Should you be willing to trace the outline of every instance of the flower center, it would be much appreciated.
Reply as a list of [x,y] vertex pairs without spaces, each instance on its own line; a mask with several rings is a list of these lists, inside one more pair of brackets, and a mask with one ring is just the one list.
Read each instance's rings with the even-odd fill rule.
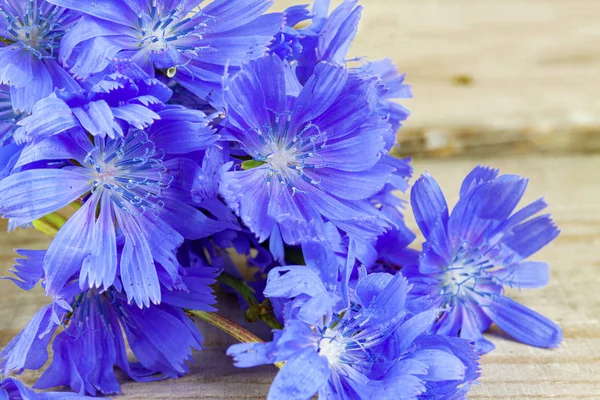
[[44,6],[37,6],[42,1],[34,0],[29,0],[24,11],[19,11],[8,3],[0,6],[0,14],[7,22],[7,42],[14,42],[19,43],[37,57],[41,58],[54,57],[56,48],[58,49],[60,41],[65,32],[62,27],[68,19],[73,16],[66,10],[44,2]]
[[274,171],[285,174],[293,168],[294,168],[293,164],[297,161],[295,154],[296,153],[294,149],[279,148],[266,157],[265,163],[266,161]]
[[443,294],[454,296],[461,298],[465,295],[465,291],[474,288],[476,281],[476,277],[477,271],[474,271],[471,267],[460,264],[452,264],[447,270],[444,277],[444,281],[442,289]]
[[294,194],[300,191],[294,181],[299,178],[312,185],[319,187],[320,181],[313,179],[314,170],[329,166],[318,152],[327,146],[327,135],[315,124],[309,122],[295,133],[289,131],[291,115],[283,114],[275,114],[273,125],[255,129],[262,146],[261,151],[254,155],[253,160],[259,163],[267,164],[269,171],[266,181],[268,187],[275,177],[283,187],[287,187]]
[[[196,36],[199,40],[203,37],[197,32],[206,26],[204,24],[194,19],[202,15],[201,11],[186,12],[183,8],[182,3],[165,14],[157,2],[153,1],[149,12],[138,17],[138,22],[141,42],[139,46],[151,51],[156,52],[163,51],[169,47],[170,43],[178,41],[187,37]],[[194,52],[198,47],[182,44],[184,43],[173,43],[175,48],[180,52]]]
[[478,249],[472,249],[468,244],[463,244],[457,252],[451,265],[445,271],[442,285],[441,294],[447,296],[447,304],[452,305],[457,301],[462,299],[475,290],[479,281],[490,279],[486,271],[495,267],[489,258]]
[[95,138],[98,142],[94,148],[86,157],[85,161],[92,171],[93,185],[93,190],[111,190],[111,200],[120,208],[131,213],[140,214],[149,209],[157,209],[163,206],[159,199],[163,190],[169,187],[173,178],[166,173],[166,169],[162,161],[162,153],[156,149],[153,143],[143,131],[133,130],[125,138],[109,139],[103,139]]
[[340,363],[346,347],[344,343],[343,336],[338,332],[336,332],[328,328],[320,340],[318,346],[318,353],[326,357],[330,365],[334,365]]

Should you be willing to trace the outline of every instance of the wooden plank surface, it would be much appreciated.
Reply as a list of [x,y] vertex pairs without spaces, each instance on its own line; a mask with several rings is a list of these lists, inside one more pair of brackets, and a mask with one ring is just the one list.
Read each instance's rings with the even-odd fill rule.
[[[452,204],[456,201],[460,182],[473,166],[479,163],[492,165],[507,173],[518,173],[532,178],[525,200],[530,201],[545,195],[562,233],[556,241],[538,254],[537,259],[551,262],[552,278],[550,286],[540,290],[509,291],[514,298],[553,319],[564,328],[565,343],[557,350],[536,349],[514,342],[494,330],[486,335],[497,344],[497,349],[483,358],[483,376],[480,384],[472,392],[471,399],[600,399],[600,269],[600,186],[597,175],[600,170],[600,156],[573,156],[550,157],[530,156],[510,158],[475,158],[455,160],[418,160],[414,163],[418,173],[429,171],[438,179]],[[140,384],[123,380],[124,395],[119,399],[264,399],[276,368],[270,366],[246,370],[235,369],[223,352],[232,341],[212,328],[202,325],[208,350],[197,354],[191,375],[181,379],[145,384]],[[4,345],[46,301],[41,292],[24,293],[8,282],[0,282],[0,345]],[[20,231],[9,234],[0,232],[0,274],[4,275],[11,264],[13,248],[44,248],[48,242],[46,238],[32,231]],[[26,373],[23,379],[32,384],[37,373]],[[262,326],[252,326],[259,329],[259,334],[264,337],[267,332]],[[233,311],[222,310],[230,315],[237,315]],[[409,223],[414,227],[414,221],[409,217]]]
[[[377,59],[390,56],[407,76],[407,81],[414,86],[414,100],[402,102],[414,113],[399,136],[402,146],[398,154],[412,156],[494,155],[536,152],[543,153],[586,152],[600,150],[600,49],[600,4],[595,0],[366,0],[361,2],[365,7],[358,36],[348,56]],[[298,2],[293,0],[277,0],[276,6],[279,10]]]

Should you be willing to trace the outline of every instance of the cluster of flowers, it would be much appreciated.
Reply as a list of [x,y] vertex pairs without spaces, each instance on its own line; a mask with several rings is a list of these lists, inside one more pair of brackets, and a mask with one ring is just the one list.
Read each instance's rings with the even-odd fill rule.
[[[479,376],[479,356],[495,347],[481,335],[493,322],[515,339],[534,346],[555,347],[563,337],[558,325],[505,296],[503,287],[536,288],[548,284],[548,264],[527,260],[559,233],[549,215],[536,215],[547,206],[542,198],[515,212],[528,180],[478,166],[463,181],[457,206],[450,212],[438,183],[426,173],[411,187],[411,209],[425,239],[421,252],[407,248],[417,237],[404,225],[404,203],[395,194],[407,191],[412,169],[409,162],[388,155],[395,145],[395,133],[410,113],[395,100],[411,97],[410,89],[391,61],[347,60],[346,53],[356,34],[362,9],[357,0],[347,0],[330,12],[329,0],[316,0],[314,6],[294,6],[282,13],[267,13],[274,0],[0,0],[0,216],[9,219],[9,229],[55,226],[55,237],[47,250],[20,250],[12,281],[26,291],[40,283],[50,300],[0,354],[0,367],[6,377],[0,387],[0,398],[73,398],[62,393],[34,393],[8,374],[43,368],[52,341],[53,359],[34,387],[42,389],[67,385],[82,396],[119,393],[115,366],[138,382],[186,375],[193,349],[201,350],[203,337],[189,315],[215,312],[213,287],[218,277],[241,278],[230,256],[234,248],[257,272],[252,285],[277,326],[270,343],[240,343],[227,350],[239,368],[274,363],[282,367],[270,388],[269,399],[308,399],[317,393],[323,399],[462,399]],[[74,210],[68,219],[56,213],[67,206]],[[136,359],[127,358],[126,342]]]

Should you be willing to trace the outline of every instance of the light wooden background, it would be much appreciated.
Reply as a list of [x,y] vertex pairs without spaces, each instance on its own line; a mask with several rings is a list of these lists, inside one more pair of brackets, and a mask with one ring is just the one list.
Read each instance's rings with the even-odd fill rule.
[[[439,180],[451,202],[455,202],[461,179],[477,164],[492,165],[507,173],[518,173],[532,178],[526,201],[545,196],[562,233],[556,241],[538,254],[536,259],[552,262],[552,282],[546,289],[511,292],[513,297],[558,322],[564,329],[565,342],[558,350],[535,349],[512,341],[493,329],[487,336],[497,344],[497,349],[483,358],[481,383],[472,392],[471,399],[600,399],[600,177],[600,55],[600,4],[595,0],[480,0],[363,0],[365,12],[358,39],[351,51],[351,56],[392,57],[408,75],[408,80],[414,87],[415,99],[405,103],[414,113],[401,134],[401,155],[417,154],[414,164],[418,174],[427,170]],[[123,399],[264,399],[276,368],[268,366],[249,370],[234,369],[223,351],[232,341],[210,327],[202,325],[208,350],[198,353],[190,376],[180,379],[140,385],[123,379]],[[0,282],[0,345],[7,343],[46,301],[41,292],[23,293],[7,282]],[[45,248],[49,240],[37,232],[19,231],[10,234],[0,233],[0,274],[5,274],[12,262],[14,248]],[[37,373],[26,373],[22,378],[33,384]],[[278,9],[295,2],[291,0],[277,0]],[[265,338],[268,332],[259,326],[251,327]]]

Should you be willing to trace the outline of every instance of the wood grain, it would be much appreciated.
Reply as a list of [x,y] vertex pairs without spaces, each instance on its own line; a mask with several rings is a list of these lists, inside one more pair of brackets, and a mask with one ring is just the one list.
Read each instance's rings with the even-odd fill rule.
[[[479,385],[473,389],[471,399],[600,399],[600,251],[600,185],[596,174],[600,169],[600,155],[583,157],[573,156],[552,157],[530,156],[510,158],[477,158],[454,160],[418,160],[415,164],[418,173],[428,171],[439,180],[451,204],[456,201],[460,182],[473,166],[479,163],[492,165],[507,173],[518,173],[532,178],[525,201],[545,196],[550,205],[550,209],[562,231],[558,239],[538,254],[535,259],[550,261],[552,268],[552,280],[549,286],[541,290],[509,291],[515,299],[551,318],[563,327],[565,340],[560,349],[552,350],[532,348],[510,340],[494,329],[485,335],[496,343],[497,349],[483,358],[483,376]],[[145,384],[140,384],[123,380],[123,395],[119,399],[260,399],[265,397],[276,368],[269,366],[246,370],[235,369],[223,352],[232,340],[211,327],[201,324],[208,350],[197,354],[191,375],[181,379]],[[0,346],[4,344],[23,327],[34,313],[46,300],[41,292],[24,293],[8,282],[2,282],[0,288]],[[0,274],[5,274],[11,264],[13,248],[44,248],[49,240],[34,231],[18,231],[10,234],[0,232]],[[38,374],[26,372],[23,377],[27,383],[33,383]],[[265,338],[268,332],[264,327],[253,325],[252,330],[259,328],[257,333]],[[225,307],[223,311],[241,321],[239,314]],[[409,217],[409,222],[414,228],[415,224]]]
[[[600,6],[596,0],[479,0],[365,0],[363,16],[356,40],[348,57],[392,58],[407,77],[414,90],[414,99],[403,102],[413,113],[398,136],[402,146],[397,153],[403,156],[453,156],[543,153],[587,152],[600,150],[600,24]],[[282,9],[297,2],[293,0],[278,0],[275,7]]]

